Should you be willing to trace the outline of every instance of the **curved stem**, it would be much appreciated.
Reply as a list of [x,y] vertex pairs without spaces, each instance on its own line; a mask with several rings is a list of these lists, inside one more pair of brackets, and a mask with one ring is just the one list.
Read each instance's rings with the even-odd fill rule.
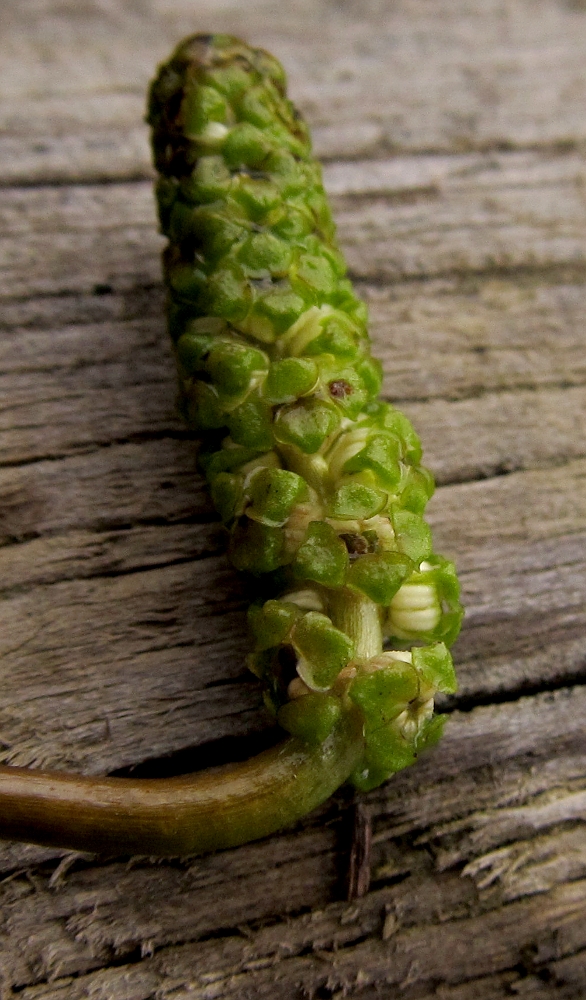
[[98,778],[15,767],[0,767],[0,837],[19,839],[48,846],[78,850],[175,856],[233,847],[265,836],[294,822],[325,801],[345,781],[357,763],[363,748],[361,720],[350,711],[323,745],[310,745],[292,737],[246,762],[169,779]]
[[[102,778],[8,766],[0,767],[0,837],[77,850],[175,856],[233,847],[270,834],[294,822],[328,799],[347,778],[360,760],[364,747],[362,718],[353,710],[347,710],[333,732],[323,743],[314,745],[293,737],[245,762],[169,779]],[[335,621],[352,637],[360,656],[373,656],[382,649],[379,612],[373,602],[343,590],[334,610]]]

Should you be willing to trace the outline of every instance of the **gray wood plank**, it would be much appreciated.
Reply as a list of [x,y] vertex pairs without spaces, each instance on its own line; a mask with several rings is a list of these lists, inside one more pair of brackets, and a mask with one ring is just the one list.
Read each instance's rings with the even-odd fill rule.
[[145,88],[157,65],[183,35],[199,30],[229,31],[276,52],[288,69],[292,95],[312,122],[318,155],[332,157],[380,156],[391,151],[458,151],[474,148],[514,148],[579,144],[585,137],[583,53],[586,40],[586,17],[580,3],[541,0],[537,7],[529,0],[472,4],[459,0],[401,0],[393,4],[355,0],[342,4],[297,0],[285,6],[263,0],[222,2],[171,0],[163,5],[123,2],[107,6],[94,0],[85,4],[48,2],[36,8],[5,0],[1,40],[2,90],[0,158],[3,178],[14,183],[145,176],[150,171],[146,133],[143,123]]
[[[193,664],[208,662],[208,644],[202,645],[203,616],[194,630],[185,618],[167,623],[158,616],[160,593],[186,611],[207,592],[220,602],[237,583],[211,556],[219,552],[222,542],[194,467],[193,445],[172,436],[183,433],[171,405],[172,366],[162,322],[160,290],[144,293],[8,301],[5,322],[17,324],[2,340],[6,398],[18,398],[24,420],[16,426],[9,407],[3,439],[3,460],[17,464],[0,475],[2,507],[4,614],[10,633],[6,663],[12,665],[10,705],[5,720],[6,759],[27,762],[35,760],[108,770],[150,756],[264,725],[254,688],[239,683],[216,691],[202,717],[199,703],[208,678],[207,666],[193,688]],[[506,363],[486,361],[487,390],[478,395],[483,370],[468,365],[477,345],[494,345],[494,356],[507,344],[519,350],[518,361],[533,350],[540,359],[555,355],[569,381],[574,350],[579,351],[583,285],[521,285],[491,278],[469,286],[462,282],[408,283],[387,290],[366,286],[375,314],[375,349],[384,356],[392,385],[399,386],[403,367],[424,373],[411,394],[416,400],[427,386],[435,358],[446,353],[459,373],[459,382],[441,386],[450,398],[402,404],[414,419],[426,445],[427,460],[444,483],[522,467],[553,466],[583,454],[583,386],[529,389],[524,380],[498,392]],[[579,678],[583,661],[580,556],[583,551],[583,467],[579,461],[564,469],[454,486],[437,497],[438,547],[461,559],[469,618],[460,646],[463,697]],[[210,633],[220,644],[210,663],[215,670],[226,657],[230,681],[241,674],[243,634],[242,612],[235,632],[216,619]],[[144,680],[163,641],[169,644],[167,691],[156,687],[136,703],[132,691],[145,689]],[[69,688],[53,690],[56,668],[84,690],[73,730],[69,719]],[[132,637],[135,618],[153,619],[139,656]],[[167,726],[168,697],[177,708],[177,725]],[[83,609],[83,626],[71,622],[71,603]],[[542,613],[549,590],[557,603],[546,620]],[[110,621],[109,648],[94,642]],[[51,621],[63,619],[57,653]],[[442,350],[427,358],[425,333]],[[123,614],[116,596],[123,592],[133,595]],[[525,566],[534,571],[535,589],[528,592]],[[19,690],[29,682],[33,692],[23,700]],[[129,435],[135,443],[115,443]],[[70,638],[81,634],[74,651]],[[564,369],[563,346],[570,352]],[[31,646],[31,621],[37,630]]]
[[[357,282],[357,291],[368,303],[375,349],[385,367],[385,387],[390,397],[400,401],[444,397],[456,399],[488,391],[575,385],[585,381],[582,329],[586,320],[586,287],[582,275],[576,274],[572,282],[555,273],[548,275],[485,276],[403,282],[379,285]],[[5,300],[0,315],[0,370],[13,377],[45,371],[69,370],[72,374],[85,367],[135,361],[138,382],[150,379],[158,367],[163,381],[171,377],[163,319],[164,297],[159,284],[122,293],[68,295]]]
[[[73,496],[62,506],[63,473],[54,473],[36,512],[41,537],[0,548],[0,567],[6,588],[0,606],[3,623],[3,760],[14,763],[40,763],[80,768],[92,772],[106,771],[227,735],[241,735],[267,725],[256,687],[244,672],[243,655],[247,645],[244,616],[245,600],[237,578],[220,555],[223,538],[215,521],[188,525],[175,523],[189,498],[190,476],[178,481],[176,489],[162,491],[167,507],[160,508],[155,484],[169,473],[154,455],[133,486],[117,491],[116,484],[133,448],[105,451],[116,465],[104,476],[103,452],[69,461]],[[552,475],[535,471],[440,490],[431,510],[437,546],[458,561],[468,615],[456,649],[463,698],[491,697],[496,693],[578,679],[583,674],[586,540],[582,460]],[[102,479],[111,507],[92,502]],[[144,495],[169,523],[156,527]],[[107,517],[122,516],[123,524],[114,530]],[[134,459],[144,459],[144,448],[134,447]]]
[[[137,572],[62,583],[7,598],[1,602],[3,699],[1,721],[4,761],[16,764],[56,765],[96,772],[113,769],[227,735],[240,735],[267,725],[258,689],[244,672],[243,655],[246,645],[244,596],[224,558],[190,562]],[[244,683],[233,686],[244,673]]]
[[[363,290],[371,308],[374,351],[384,361],[386,397],[397,400],[414,420],[425,443],[427,460],[442,482],[537,464],[553,463],[584,454],[584,356],[582,331],[586,285],[537,281],[519,287],[510,279],[485,279],[467,286],[465,282],[404,283],[385,290],[365,285]],[[0,464],[13,464],[63,456],[122,441],[184,433],[174,410],[174,368],[164,328],[159,287],[149,292],[121,294],[9,301],[3,314],[6,328],[0,343]],[[89,322],[80,321],[86,310]]]
[[311,121],[351,270],[370,306],[375,349],[385,364],[385,391],[413,417],[441,486],[429,508],[437,546],[458,561],[468,613],[456,650],[461,691],[443,705],[452,715],[444,742],[417,765],[361,800],[373,823],[372,890],[352,907],[342,901],[352,815],[351,794],[345,790],[292,831],[221,855],[161,863],[69,856],[21,844],[2,844],[0,975],[3,992],[37,1000],[166,998],[349,997],[358,1000],[491,1000],[513,994],[536,1000],[576,1000],[586,993],[584,660],[586,554],[584,298],[586,263],[584,126],[586,7],[572,0],[436,0],[313,2],[170,0],[160,3],[51,0],[32,6],[5,0],[0,17],[0,298],[0,591],[3,759],[101,772],[206,744],[218,737],[247,737],[266,726],[257,688],[243,670],[245,594],[222,554],[222,535],[194,467],[194,451],[173,411],[173,366],[166,340],[143,103],[146,82],[173,42],[194,28],[233,30],[276,51],[289,69],[292,93]]
[[[413,160],[405,158],[401,169],[382,170],[373,195],[368,161],[354,164],[331,181],[338,193],[334,201],[340,239],[355,278],[385,280],[478,272],[498,273],[517,270],[574,269],[583,274],[586,255],[586,205],[581,192],[586,170],[586,160],[578,153],[559,154],[527,152],[430,159],[428,167],[429,182],[423,182],[421,172],[410,170]],[[0,298],[87,292],[107,285],[120,292],[160,281],[159,251],[164,242],[157,233],[151,183],[143,182],[118,184],[6,189],[0,201]],[[326,169],[325,182],[329,188],[330,175]]]
[[[242,849],[176,864],[151,865],[145,858],[129,866],[114,861],[98,867],[79,864],[50,880],[50,871],[36,871],[32,882],[21,874],[0,886],[10,942],[0,953],[5,980],[14,985],[81,974],[80,982],[41,986],[36,996],[55,996],[64,988],[75,998],[94,985],[99,997],[110,980],[113,996],[141,995],[145,984],[191,991],[203,999],[214,982],[217,996],[269,995],[270,985],[293,997],[324,984],[355,986],[360,968],[365,973],[361,983],[405,987],[408,976],[421,992],[437,981],[452,985],[516,967],[529,945],[536,944],[535,965],[545,967],[584,948],[585,857],[578,825],[586,815],[582,726],[584,690],[580,688],[455,715],[442,744],[410,770],[365,798],[374,824],[373,891],[354,906],[331,900],[340,879],[336,861],[346,809],[343,799],[303,825],[296,835],[284,834]],[[115,953],[119,962],[139,950],[153,958],[125,968],[123,981],[115,970],[83,978],[90,970],[103,968]],[[215,936],[215,930],[244,925],[239,934]]]
[[[379,1000],[382,987],[387,1000],[402,1000],[406,995],[412,1000],[469,1000],[501,1000],[506,995],[521,996],[529,1000],[580,1000],[586,987],[586,977],[583,953],[556,960],[532,962],[529,947],[518,951],[520,959],[513,968],[504,972],[473,978],[459,985],[444,984],[422,993],[416,982],[394,987],[377,983],[371,987],[363,983],[357,972],[357,986],[345,988],[343,996],[351,1000]],[[169,949],[163,960],[145,960],[140,966],[114,968],[85,977],[64,979],[56,983],[22,990],[24,1000],[84,1000],[88,990],[98,1000],[150,1000],[155,990],[157,996],[185,998],[194,996],[192,969],[196,963],[194,947],[189,965],[188,955],[178,949]],[[206,985],[200,997],[222,996],[223,983],[220,974],[214,972],[205,974]],[[256,989],[256,984],[243,975],[239,984],[242,990]],[[328,953],[321,952],[318,958],[323,962],[328,960]],[[248,998],[258,994],[243,991],[240,996]],[[287,988],[294,990],[297,984],[287,981]],[[518,916],[526,920],[529,915],[526,911]],[[295,993],[289,992],[290,997],[295,1000]]]

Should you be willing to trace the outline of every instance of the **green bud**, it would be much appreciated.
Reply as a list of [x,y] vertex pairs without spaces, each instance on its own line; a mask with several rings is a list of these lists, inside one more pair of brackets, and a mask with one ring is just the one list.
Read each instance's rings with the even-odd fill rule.
[[205,288],[205,296],[202,292],[202,301],[211,315],[223,317],[236,323],[244,319],[249,311],[252,295],[250,287],[244,276],[241,268],[233,262],[227,262],[225,266],[217,269],[208,276]]
[[313,692],[288,702],[279,709],[277,716],[278,723],[291,734],[310,743],[322,743],[331,734],[341,715],[342,710],[339,699],[330,695]]
[[177,199],[171,212],[168,235],[170,240],[182,243],[186,241],[194,242],[194,236],[197,243],[206,247],[206,265],[217,261],[231,250],[234,245],[246,237],[247,232],[243,224],[216,205],[195,206],[189,202]]
[[419,515],[423,514],[425,508],[434,491],[435,487],[433,475],[424,467],[415,468],[409,467],[403,482],[400,494],[400,503],[403,508]]
[[448,646],[452,644],[459,633],[463,617],[463,609],[460,603],[460,588],[454,565],[440,556],[431,556],[425,566],[425,570],[417,575],[417,579],[432,583],[436,589],[441,610],[441,618],[433,636],[434,639],[443,640]]
[[283,409],[278,412],[274,425],[274,432],[275,438],[279,443],[296,445],[301,451],[307,454],[313,454],[319,450],[326,440],[336,429],[340,420],[339,414],[333,406],[316,399],[312,399]]
[[263,79],[268,77],[276,94],[283,98],[286,106],[291,103],[285,99],[286,81],[286,76],[283,68],[279,60],[270,53],[262,49],[254,50],[254,64],[257,72]]
[[238,523],[233,530],[229,552],[231,560],[238,570],[249,572],[256,575],[271,572],[278,568],[281,563],[281,557],[283,545],[282,531],[278,528],[267,526],[253,520],[245,519],[244,523]]
[[318,376],[316,364],[309,360],[298,358],[287,358],[271,364],[267,378],[263,388],[263,395],[270,402],[276,404],[289,403],[312,391],[316,384]]
[[412,664],[397,660],[371,672],[361,672],[353,681],[349,689],[349,697],[362,711],[365,717],[375,729],[392,722],[419,693],[419,681],[417,672]]
[[408,556],[417,565],[431,554],[432,541],[430,528],[421,516],[410,511],[401,509],[399,505],[391,505],[390,516],[399,550]]
[[168,316],[169,324],[172,330],[173,341],[176,345],[184,333],[197,337],[210,338],[216,338],[226,333],[228,329],[227,323],[220,317],[199,316],[194,318],[192,305],[185,303],[174,303],[170,301],[168,305]]
[[297,503],[307,495],[307,487],[304,480],[300,476],[293,472],[281,469],[269,469],[265,468],[256,473],[253,477],[248,488],[248,494],[250,498],[250,506],[247,510],[247,515],[267,525],[278,526],[284,524]]
[[258,449],[233,446],[210,452],[200,452],[199,457],[199,464],[210,484],[220,472],[234,471],[258,457],[259,453]]
[[[269,649],[249,654],[246,658],[246,663],[249,670],[258,678],[263,681],[269,681],[274,663],[274,649]],[[275,714],[274,710],[275,706],[267,706],[271,714]]]
[[261,129],[272,126],[274,122],[276,111],[275,102],[265,85],[248,88],[241,96],[238,105],[239,116],[244,120]]
[[291,275],[292,286],[304,297],[309,296],[311,301],[323,301],[332,294],[336,286],[337,279],[332,267],[328,260],[321,256],[311,256],[303,254]]
[[457,638],[460,632],[464,615],[464,608],[458,603],[457,608],[443,612],[440,627],[437,634],[447,645],[452,645]]
[[304,301],[292,288],[289,282],[283,282],[282,286],[271,287],[265,291],[261,292],[255,303],[254,310],[259,316],[265,318],[270,322],[273,333],[273,338],[288,329],[295,321],[304,308]]
[[425,684],[437,691],[448,694],[456,693],[457,683],[452,658],[444,642],[438,642],[431,646],[423,647],[414,647],[412,651],[413,663]]
[[193,172],[181,180],[179,187],[182,199],[193,204],[204,204],[214,202],[227,196],[232,184],[232,177],[222,157],[218,155],[207,155],[199,158],[196,163]]
[[272,413],[270,407],[259,399],[256,394],[251,394],[247,399],[228,414],[225,421],[230,429],[230,435],[236,443],[244,446],[261,450],[268,450],[272,445]]
[[[225,396],[239,396],[249,389],[251,382],[255,375],[265,371],[268,367],[268,361],[266,355],[259,350],[239,343],[235,341],[221,340],[215,342],[209,351],[206,361],[205,368],[219,392]],[[182,344],[180,340],[178,347]]]
[[308,154],[309,150],[309,145],[305,131],[301,139],[291,133],[287,127],[276,120],[266,134],[270,136],[276,146],[280,146],[287,149],[300,159]]
[[383,432],[371,434],[364,448],[345,462],[343,469],[345,473],[359,472],[372,469],[381,485],[394,491],[400,482],[401,474],[400,460],[401,456],[401,444],[396,436]]
[[[246,173],[234,174],[232,181],[231,194],[234,200],[246,213],[251,220],[256,223],[264,222],[267,214],[280,204],[281,194],[278,187],[269,180],[252,177]],[[276,236],[282,235],[274,231]]]
[[380,405],[380,413],[379,422],[382,427],[396,436],[402,443],[403,457],[409,462],[416,465],[421,461],[422,450],[420,440],[408,418],[398,410],[388,404],[384,403]]
[[313,521],[309,525],[303,542],[298,550],[292,567],[295,576],[301,579],[311,580],[332,587],[338,587],[344,584],[348,567],[348,552],[344,543],[328,523],[321,521]]
[[299,162],[287,148],[274,147],[266,162],[265,167],[275,179],[279,185],[283,201],[289,206],[294,196],[305,190],[310,182],[306,170],[308,164]]
[[302,241],[312,229],[313,221],[309,213],[300,206],[296,208],[292,206],[285,211],[279,212],[272,221],[271,226],[272,230],[275,234],[292,243],[298,243]]
[[360,482],[351,480],[342,483],[335,492],[334,496],[329,508],[329,515],[334,518],[345,519],[368,519],[381,512],[386,505],[388,498],[387,493],[379,489],[367,486]]
[[218,429],[226,425],[226,421],[218,394],[214,387],[200,381],[194,381],[187,394],[187,419],[190,426],[199,431],[204,430]]
[[417,738],[416,743],[417,749],[419,753],[431,748],[441,739],[448,717],[447,715],[435,715],[426,722]]
[[367,357],[356,364],[356,371],[361,380],[368,398],[375,399],[379,394],[381,390],[383,377],[383,371],[381,362],[377,359],[372,357]]
[[195,138],[204,130],[210,121],[225,122],[227,118],[227,104],[225,99],[215,88],[198,85],[187,88],[180,113],[186,136]]
[[237,259],[245,269],[245,273],[253,278],[262,278],[269,273],[274,277],[286,277],[291,260],[291,247],[286,241],[269,232],[251,234],[240,246],[237,253]]
[[[413,762],[418,753],[435,742],[440,735],[443,721],[432,718],[432,697],[436,690],[454,690],[455,680],[449,655],[441,643],[423,650],[414,647],[411,654],[392,653],[382,654],[378,661],[374,661],[353,680],[348,692],[351,699],[361,710],[365,720],[366,749],[364,758],[353,779],[359,787],[369,787],[371,771],[388,776]],[[414,661],[407,663],[407,656]]]
[[321,691],[329,689],[342,669],[346,666],[353,654],[353,644],[346,634],[333,626],[329,618],[322,614],[310,611],[297,621],[292,632],[293,645],[300,658],[297,667],[298,674],[311,689]]
[[273,144],[264,132],[254,125],[243,121],[232,128],[224,141],[222,152],[229,169],[243,166],[255,169],[260,169],[273,148]]
[[[324,240],[333,242],[335,238],[335,228],[331,212],[323,187],[319,185],[308,190],[305,197],[306,203],[313,214],[315,218],[318,230],[323,234]],[[337,275],[337,269],[330,265],[332,272],[335,277],[335,281],[331,287],[331,297],[335,299],[339,286],[340,280]]]
[[204,361],[211,349],[214,343],[214,338],[211,334],[185,333],[178,340],[176,349],[178,362],[181,367],[182,371],[188,375],[192,375],[204,369]]
[[398,732],[371,732],[366,726],[365,735],[369,742],[362,764],[350,779],[360,791],[368,791],[378,786],[399,771],[414,764],[419,754],[435,744],[441,736],[446,717],[438,716],[425,723],[419,735],[411,741]]
[[[218,260],[226,255],[237,251],[252,229],[250,221],[234,200],[230,190],[225,197],[214,202],[192,207],[194,227],[190,235],[190,241],[200,250],[205,266],[208,271],[217,265]],[[232,188],[232,178],[230,179],[230,189]]]
[[358,417],[369,397],[364,383],[362,379],[353,368],[348,367],[335,372],[327,370],[322,376],[329,397],[342,412],[345,417],[354,420]]
[[378,768],[367,761],[365,756],[359,764],[350,775],[349,781],[358,791],[367,792],[372,790],[378,787],[391,777],[393,772],[383,768]]
[[228,524],[241,513],[243,505],[243,493],[242,476],[223,472],[216,476],[211,486],[211,494],[214,505],[224,523]]
[[250,86],[250,73],[247,69],[235,62],[226,66],[214,67],[203,74],[203,78],[216,89],[227,97],[230,102],[237,100],[243,91]]
[[365,303],[357,297],[350,281],[346,279],[339,279],[335,291],[331,297],[330,304],[345,312],[358,324],[364,327],[368,324],[368,311]]
[[[318,243],[319,251],[328,261],[337,277],[341,278],[346,274],[347,268],[345,260],[343,256],[339,250],[331,244],[321,242]],[[323,201],[327,209],[330,221],[332,221],[327,198],[320,178],[320,187],[322,191]]]
[[365,727],[365,737],[367,746],[366,758],[369,765],[383,772],[387,777],[413,764],[417,755],[416,745],[414,741],[405,737],[392,726],[384,727],[367,723]]
[[453,563],[440,556],[434,555],[429,560],[430,572],[433,573],[437,583],[441,598],[454,607],[459,604],[460,591],[460,587],[455,568]]
[[260,651],[279,645],[288,639],[292,628],[300,614],[299,608],[294,604],[288,602],[273,600],[268,600],[260,607],[255,604],[251,605],[248,612],[248,619],[255,642],[255,650]]
[[384,606],[389,605],[392,599],[404,581],[412,571],[413,565],[410,559],[400,553],[390,552],[380,552],[380,553],[360,555],[350,567],[347,578],[347,585],[358,590],[377,603]]
[[337,311],[321,323],[321,331],[305,346],[304,351],[307,355],[330,354],[337,358],[352,359],[356,356],[359,342],[361,338],[358,329],[344,313]]
[[199,305],[207,280],[205,272],[199,267],[182,259],[180,253],[174,252],[167,255],[164,259],[166,280],[172,291],[180,299]]

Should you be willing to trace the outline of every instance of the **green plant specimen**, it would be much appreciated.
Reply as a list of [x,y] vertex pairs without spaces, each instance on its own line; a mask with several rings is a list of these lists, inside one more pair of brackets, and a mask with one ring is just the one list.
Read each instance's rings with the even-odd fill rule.
[[178,854],[230,846],[270,833],[311,810],[348,778],[358,789],[369,790],[409,764],[441,735],[443,719],[433,713],[435,694],[455,692],[456,682],[449,647],[458,633],[462,616],[454,567],[435,553],[423,515],[434,481],[421,464],[421,445],[407,417],[379,398],[382,366],[370,355],[366,310],[350,284],[306,126],[286,96],[283,69],[272,56],[226,35],[187,38],[160,70],[150,90],[148,118],[152,131],[160,225],[169,242],[164,257],[169,327],[177,360],[182,413],[201,442],[199,459],[217,509],[229,533],[229,555],[236,569],[249,575],[257,596],[248,613],[254,644],[248,665],[262,681],[267,708],[289,736],[281,745],[224,772],[153,781],[85,778],[8,768],[0,770],[0,834],[68,847]]

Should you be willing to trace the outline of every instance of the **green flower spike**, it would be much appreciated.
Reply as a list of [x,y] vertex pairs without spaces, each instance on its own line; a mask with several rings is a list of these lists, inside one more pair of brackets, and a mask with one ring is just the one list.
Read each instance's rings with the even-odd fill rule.
[[[229,536],[228,555],[259,595],[248,615],[255,646],[247,662],[263,684],[266,704],[289,736],[279,746],[229,770],[158,781],[84,778],[0,768],[0,835],[82,850],[155,854],[186,854],[239,844],[286,826],[322,802],[349,777],[359,789],[374,788],[439,738],[444,720],[432,713],[435,694],[455,692],[456,683],[448,647],[458,634],[462,615],[454,566],[433,553],[431,535],[423,516],[434,478],[421,465],[421,445],[407,417],[378,398],[382,376],[381,364],[370,356],[366,309],[348,282],[318,164],[313,158],[307,126],[286,96],[284,70],[272,56],[226,35],[198,35],[181,42],[150,88],[148,111],[155,165],[159,175],[156,190],[160,227],[169,242],[163,258],[168,324],[178,366],[181,411],[201,442],[199,461]],[[396,648],[383,653],[383,635]]]

